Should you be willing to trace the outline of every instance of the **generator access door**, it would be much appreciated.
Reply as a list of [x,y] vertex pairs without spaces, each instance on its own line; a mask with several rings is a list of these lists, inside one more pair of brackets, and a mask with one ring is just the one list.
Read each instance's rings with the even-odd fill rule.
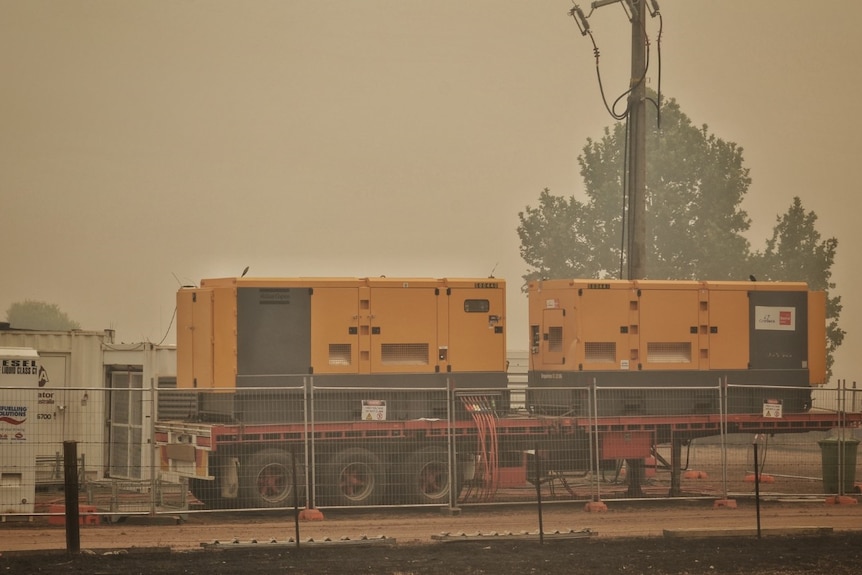
[[666,282],[653,287],[647,287],[640,289],[639,307],[640,311],[640,364],[644,370],[691,370],[699,368],[699,347],[700,303],[698,285],[693,283],[676,283]]
[[442,365],[447,364],[446,370],[454,372],[494,372],[505,371],[506,355],[506,343],[504,322],[505,304],[504,290],[500,283],[489,282],[471,286],[453,287],[447,288],[448,314],[448,343],[442,346],[438,351]]
[[[314,288],[311,301],[313,321],[311,325],[311,351],[313,374],[354,374],[359,373],[360,359],[363,351],[360,347],[360,327],[359,290],[358,286],[327,286]],[[367,331],[367,326],[363,325],[362,330]]]
[[564,348],[564,309],[544,309],[542,315],[542,341],[541,346],[543,361],[544,365],[561,365],[565,363]]
[[282,285],[278,286],[254,286],[237,288],[236,337],[237,360],[236,387],[286,386],[297,384],[291,377],[311,373],[311,307],[312,289],[305,286],[294,287]]
[[213,291],[208,289],[181,289],[177,294],[177,388],[193,389],[198,388],[210,389],[214,387],[213,340]]
[[708,364],[700,367],[715,370],[744,370],[749,368],[749,343],[750,339],[749,294],[747,290],[711,289],[709,293],[708,356]]
[[416,285],[408,281],[399,283],[393,282],[386,285],[372,285],[369,291],[369,308],[366,313],[369,319],[371,372],[376,373],[435,373],[437,365],[436,356],[438,333],[437,326],[439,291],[436,287],[423,284]]
[[639,323],[636,291],[631,289],[629,282],[589,282],[575,285],[563,301],[568,301],[569,297],[573,297],[574,327],[567,335],[567,344],[577,351],[577,356],[570,360],[571,369],[582,369],[586,371],[601,371],[637,369],[638,335],[637,327]]
[[808,301],[808,293],[803,291],[753,291],[749,296],[750,314],[750,359],[751,369],[768,370],[796,370],[807,369],[808,353],[807,335]]

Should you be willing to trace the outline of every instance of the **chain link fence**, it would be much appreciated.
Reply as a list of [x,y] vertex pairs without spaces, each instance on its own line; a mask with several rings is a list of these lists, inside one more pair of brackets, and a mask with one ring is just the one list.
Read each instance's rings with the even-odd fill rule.
[[[519,384],[507,392],[460,388],[448,378],[445,386],[365,388],[335,386],[308,376],[290,380],[290,385],[251,387],[229,392],[149,388],[132,376],[110,388],[67,388],[46,392],[36,389],[0,388],[0,510],[4,517],[63,516],[64,444],[77,443],[77,476],[84,513],[114,519],[136,514],[190,513],[226,510],[368,508],[426,505],[445,508],[537,502],[584,502],[623,500],[697,498],[721,500],[754,496],[756,479],[761,497],[814,498],[857,494],[859,422],[857,391],[844,385],[799,396],[799,389],[758,388],[717,381],[714,388],[543,388],[538,394]],[[796,413],[795,405],[809,397],[807,412]]]

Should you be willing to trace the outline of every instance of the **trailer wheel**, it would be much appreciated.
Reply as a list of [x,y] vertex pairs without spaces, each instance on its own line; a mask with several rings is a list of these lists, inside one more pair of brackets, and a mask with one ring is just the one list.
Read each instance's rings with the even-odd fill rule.
[[[436,447],[427,447],[413,453],[403,468],[402,476],[406,478],[405,496],[407,504],[448,504],[450,484],[448,454],[446,450]],[[460,492],[461,482],[457,481],[457,491]]]
[[280,449],[267,449],[258,452],[248,457],[240,469],[240,492],[243,500],[248,506],[264,508],[288,507],[293,505],[293,491],[294,487],[293,464],[290,454]]
[[380,460],[374,453],[362,448],[351,448],[335,454],[329,466],[327,477],[327,484],[330,495],[331,504],[348,506],[375,505],[381,502],[385,483],[384,468]]
[[193,478],[189,480],[189,489],[194,497],[211,509],[219,508],[223,506],[223,502],[219,496],[219,492],[215,480],[205,480]]

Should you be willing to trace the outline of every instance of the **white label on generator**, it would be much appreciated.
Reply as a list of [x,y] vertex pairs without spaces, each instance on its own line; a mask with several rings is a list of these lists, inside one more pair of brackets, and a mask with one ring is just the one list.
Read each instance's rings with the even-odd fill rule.
[[795,331],[796,327],[796,309],[792,307],[760,306],[755,306],[755,330],[764,330]]

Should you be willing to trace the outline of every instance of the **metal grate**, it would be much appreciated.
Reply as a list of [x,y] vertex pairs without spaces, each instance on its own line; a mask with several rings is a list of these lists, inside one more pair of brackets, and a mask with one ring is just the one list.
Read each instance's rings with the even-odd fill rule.
[[352,353],[350,344],[329,344],[329,365],[334,365],[349,366],[352,362]]
[[692,358],[690,342],[649,342],[647,345],[647,363],[691,363]]
[[175,392],[176,388],[176,377],[160,377],[158,380],[158,386],[159,390],[172,390],[170,391],[158,394],[158,420],[175,420],[190,419],[194,417],[197,412],[197,398],[194,391],[184,392]]
[[382,361],[384,364],[397,365],[427,365],[429,362],[429,345],[426,343],[399,343],[397,344],[382,344]]
[[585,342],[585,362],[590,363],[616,363],[616,346],[615,342]]

